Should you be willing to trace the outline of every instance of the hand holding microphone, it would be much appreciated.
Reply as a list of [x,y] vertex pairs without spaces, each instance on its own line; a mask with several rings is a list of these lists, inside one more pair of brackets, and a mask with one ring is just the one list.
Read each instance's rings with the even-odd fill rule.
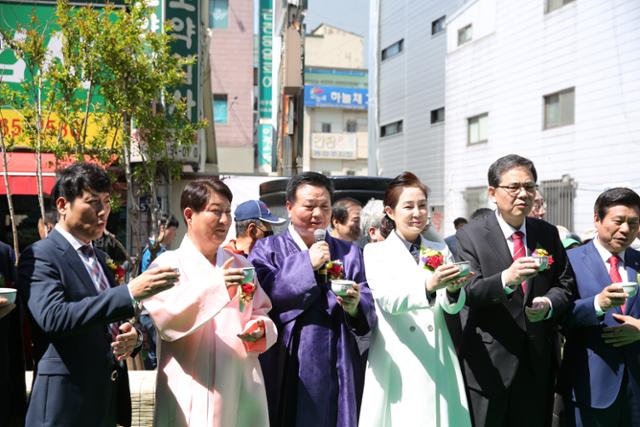
[[326,264],[330,259],[330,253],[328,244],[325,240],[326,230],[322,229],[318,229],[314,231],[314,239],[315,243],[309,248],[309,255],[314,271],[318,271],[322,276],[322,274],[326,275]]

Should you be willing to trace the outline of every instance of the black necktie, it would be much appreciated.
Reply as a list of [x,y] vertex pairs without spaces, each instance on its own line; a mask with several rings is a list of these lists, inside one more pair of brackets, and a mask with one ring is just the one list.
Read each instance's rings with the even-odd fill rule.
[[412,243],[409,250],[415,261],[417,263],[419,262],[420,250],[420,245],[415,243]]

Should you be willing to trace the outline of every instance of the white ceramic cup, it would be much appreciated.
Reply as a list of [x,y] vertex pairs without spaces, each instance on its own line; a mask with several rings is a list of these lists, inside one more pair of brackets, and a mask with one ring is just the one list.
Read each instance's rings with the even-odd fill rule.
[[468,275],[471,271],[470,264],[468,261],[464,261],[460,262],[453,263],[459,268],[460,272],[456,277],[460,277]]
[[549,257],[547,256],[534,256],[530,257],[533,258],[539,271],[542,271],[548,268],[549,262]]
[[622,286],[623,290],[627,293],[629,298],[630,298],[636,295],[638,291],[638,283],[636,282],[621,282],[616,284]]
[[334,294],[338,296],[346,296],[349,289],[353,288],[355,282],[351,280],[339,279],[331,279],[331,289]]
[[12,288],[0,288],[0,296],[5,298],[7,299],[9,304],[14,304],[16,299],[17,291],[16,289]]

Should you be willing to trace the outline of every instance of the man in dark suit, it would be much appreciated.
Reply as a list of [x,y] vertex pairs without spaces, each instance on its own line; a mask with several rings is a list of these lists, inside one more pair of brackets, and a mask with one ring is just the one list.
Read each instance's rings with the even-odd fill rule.
[[594,219],[597,235],[591,242],[569,251],[568,256],[575,272],[578,294],[572,311],[564,327],[566,339],[559,386],[567,411],[567,424],[581,426],[640,426],[640,297],[636,291],[626,292],[618,282],[637,282],[640,269],[640,252],[630,248],[640,227],[640,196],[629,188],[611,188],[597,198],[594,208]]
[[104,170],[94,164],[76,163],[61,172],[52,194],[59,217],[58,223],[48,237],[27,248],[21,255],[18,270],[19,290],[27,302],[34,323],[32,328],[36,371],[26,418],[26,425],[104,426],[112,427],[118,424],[129,426],[131,422],[131,405],[126,368],[123,361],[141,344],[139,334],[129,322],[115,323],[133,317],[135,304],[140,300],[172,286],[177,277],[170,267],[148,270],[125,286],[117,286],[105,263],[105,255],[93,247],[92,241],[103,235],[110,210],[110,179]]
[[[0,426],[23,426],[26,406],[25,365],[22,342],[22,308],[20,300],[16,299],[15,304],[9,304],[8,298],[0,297]],[[0,241],[0,287],[11,288],[15,287],[15,259],[14,252],[10,246]]]
[[[459,258],[469,262],[476,276],[466,288],[467,296],[466,306],[460,314],[458,328],[450,327],[462,366],[474,426],[545,426],[551,423],[554,381],[559,355],[559,346],[556,329],[559,318],[569,309],[574,283],[573,274],[555,227],[543,221],[526,217],[532,207],[536,189],[537,174],[532,161],[516,155],[508,155],[493,162],[488,173],[488,194],[498,207],[495,213],[471,222],[457,232]],[[554,259],[547,268],[539,267],[532,255],[546,253]]]

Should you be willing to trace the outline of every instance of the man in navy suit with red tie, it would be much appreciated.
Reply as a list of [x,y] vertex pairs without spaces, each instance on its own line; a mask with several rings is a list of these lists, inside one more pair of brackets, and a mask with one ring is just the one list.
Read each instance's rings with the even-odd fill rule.
[[104,233],[110,209],[110,177],[98,166],[87,163],[77,163],[60,172],[52,195],[59,217],[58,223],[46,239],[37,242],[22,253],[19,265],[19,292],[26,301],[33,320],[32,330],[34,343],[35,377],[26,417],[26,426],[89,426],[114,427],[118,424],[128,427],[131,423],[131,405],[126,367],[123,362],[140,344],[138,333],[127,320],[133,317],[136,302],[172,286],[177,277],[173,269],[167,267],[148,270],[124,286],[116,286],[113,276],[106,267],[104,253],[94,248],[92,242]]
[[567,411],[567,424],[579,426],[640,426],[640,297],[636,291],[626,292],[619,282],[637,282],[640,269],[640,252],[629,248],[640,228],[640,196],[629,188],[612,188],[602,193],[595,202],[594,215],[597,236],[589,243],[569,251],[568,255],[574,270],[579,294],[565,328],[566,341],[559,385]]

